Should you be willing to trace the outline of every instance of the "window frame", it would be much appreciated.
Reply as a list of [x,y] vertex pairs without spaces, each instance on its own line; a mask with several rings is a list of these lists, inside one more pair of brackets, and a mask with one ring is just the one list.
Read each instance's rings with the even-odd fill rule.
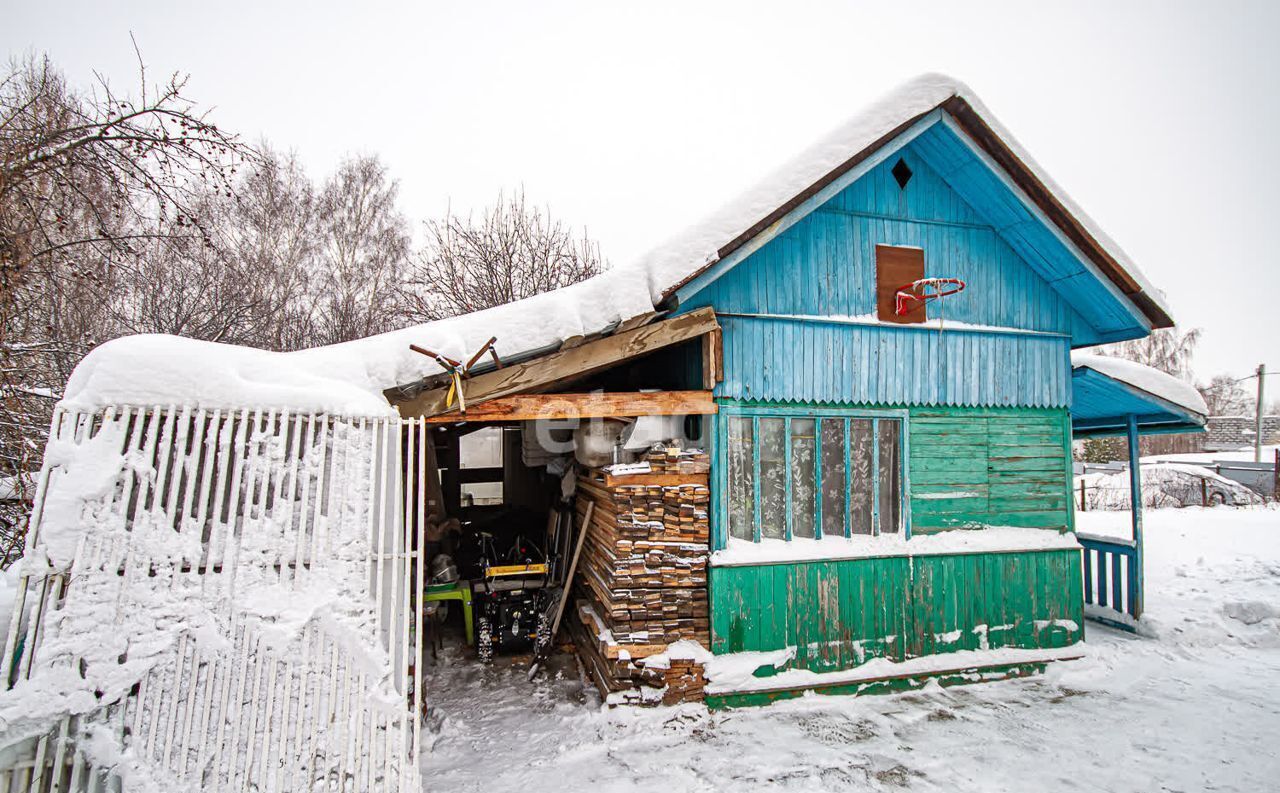
[[[720,404],[715,418],[715,427],[712,436],[716,449],[712,480],[715,509],[715,549],[725,549],[730,538],[729,513],[729,480],[730,474],[729,425],[733,418],[751,418],[752,436],[753,542],[758,543],[763,539],[762,532],[760,472],[760,418],[779,418],[784,420],[783,430],[786,483],[784,541],[820,541],[827,536],[822,529],[822,477],[821,430],[823,420],[844,419],[844,461],[845,513],[843,538],[852,538],[851,511],[852,507],[851,486],[850,419],[871,419],[873,497],[871,501],[873,531],[867,537],[881,537],[879,484],[880,452],[880,420],[898,420],[898,429],[901,537],[911,539],[908,427],[909,413],[906,409],[778,405]],[[815,437],[814,460],[815,481],[814,538],[794,537],[792,470],[792,419],[813,419]]]

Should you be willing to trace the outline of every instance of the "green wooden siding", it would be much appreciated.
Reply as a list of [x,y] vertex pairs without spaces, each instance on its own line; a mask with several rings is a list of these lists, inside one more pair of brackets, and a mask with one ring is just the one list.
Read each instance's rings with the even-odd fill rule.
[[1031,527],[1065,530],[1070,526],[1070,486],[1068,414],[1065,409],[1016,409],[912,408],[908,419],[912,530],[917,534],[949,528],[990,525]]
[[820,671],[845,670],[877,656],[895,660],[959,650],[1006,647],[1037,648],[1066,646],[1082,639],[1083,597],[1079,550],[1046,551],[878,558],[712,568],[710,574],[712,649],[716,654],[797,647],[796,667]]

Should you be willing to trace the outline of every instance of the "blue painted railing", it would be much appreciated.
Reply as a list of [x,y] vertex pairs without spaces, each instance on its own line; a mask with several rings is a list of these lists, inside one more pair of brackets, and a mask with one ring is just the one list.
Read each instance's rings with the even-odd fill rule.
[[[1103,622],[1129,630],[1134,629],[1132,624],[1141,614],[1141,578],[1138,571],[1140,561],[1138,548],[1133,540],[1076,534],[1083,549],[1084,599],[1086,604],[1094,606],[1091,616]],[[1114,618],[1109,618],[1108,611],[1116,612]]]

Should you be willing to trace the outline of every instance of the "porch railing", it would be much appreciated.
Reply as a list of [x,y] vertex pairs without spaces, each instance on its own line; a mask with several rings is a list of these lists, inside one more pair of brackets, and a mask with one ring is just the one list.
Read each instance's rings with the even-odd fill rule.
[[1083,534],[1076,535],[1083,548],[1084,599],[1091,617],[1132,631],[1133,623],[1141,614],[1141,602],[1140,577],[1138,573],[1139,552],[1135,542],[1131,540]]

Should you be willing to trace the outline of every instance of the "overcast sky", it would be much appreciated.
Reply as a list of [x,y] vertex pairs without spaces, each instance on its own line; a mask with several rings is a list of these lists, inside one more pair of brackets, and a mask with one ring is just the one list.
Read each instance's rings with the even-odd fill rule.
[[221,125],[296,152],[318,178],[348,152],[377,153],[400,181],[403,207],[412,219],[483,207],[502,189],[520,187],[567,222],[586,227],[613,263],[625,263],[714,208],[874,98],[917,73],[939,70],[966,81],[1035,157],[1165,291],[1179,325],[1205,329],[1195,367],[1202,378],[1224,371],[1243,377],[1260,361],[1278,369],[1280,177],[1279,3],[899,3],[691,3],[411,2],[207,3],[2,0],[0,44],[7,52],[47,51],[76,83],[86,83],[96,68],[119,86],[137,76],[129,32],[134,34],[155,77],[173,69],[191,74],[191,96],[212,107]]

